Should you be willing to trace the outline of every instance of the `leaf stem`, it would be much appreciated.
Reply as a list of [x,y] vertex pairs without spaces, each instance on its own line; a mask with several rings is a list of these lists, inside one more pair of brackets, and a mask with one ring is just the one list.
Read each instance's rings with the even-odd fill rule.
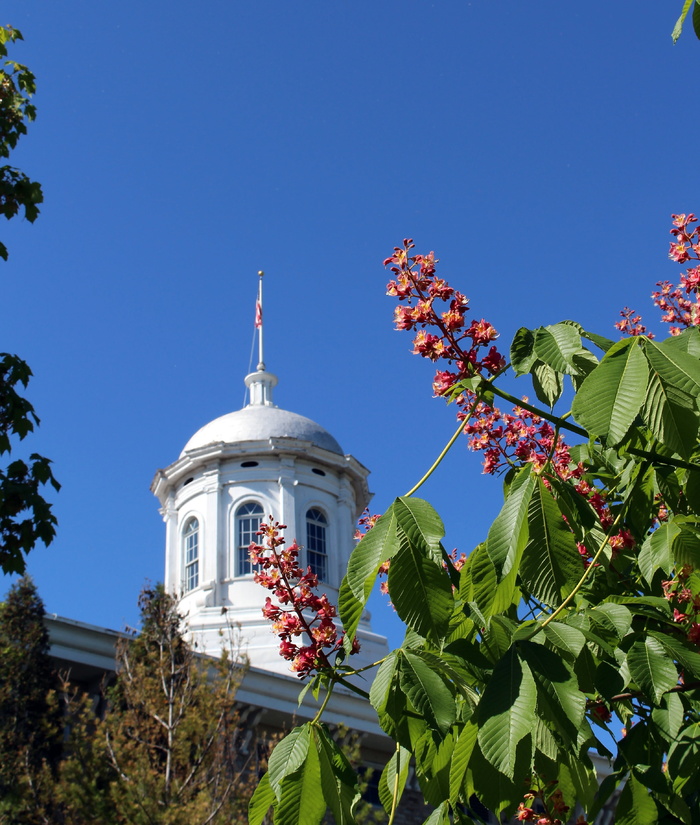
[[[498,388],[495,384],[491,384],[491,388],[494,394],[511,403],[528,410],[534,414],[551,422],[559,427],[581,436],[588,440],[592,437],[586,430],[576,425],[568,423],[565,419],[571,416],[571,411],[563,416],[557,416],[539,408],[525,401],[519,399],[507,392]],[[660,463],[693,471],[700,471],[700,465],[668,456],[664,456],[654,451],[648,451],[632,447],[627,447],[627,452],[633,455]]]
[[335,683],[341,684],[365,699],[369,700],[369,693],[363,690],[341,676],[335,674],[331,677]]
[[346,676],[356,675],[380,665],[387,659],[388,659],[390,654],[386,655],[388,656],[383,657],[379,660],[363,667],[353,670],[343,671],[343,675]]
[[459,435],[461,434],[471,418],[474,411],[480,400],[479,394],[471,406],[465,418],[460,420],[457,429],[432,465],[420,480],[406,493],[404,497],[410,497],[423,485],[437,468],[456,441]]
[[317,724],[321,717],[329,701],[333,691],[334,683],[332,680],[328,685],[326,695],[322,704],[311,723],[313,725]]
[[394,784],[392,798],[392,804],[390,816],[388,823],[388,825],[393,825],[398,805],[399,775],[400,777],[400,746],[398,742],[396,744],[396,768],[394,780]]
[[[671,693],[680,693],[700,687],[700,681],[695,681],[670,688],[668,691],[665,691],[664,695]],[[645,695],[640,691],[631,691],[612,696],[608,701],[611,702],[615,702],[642,697]]]

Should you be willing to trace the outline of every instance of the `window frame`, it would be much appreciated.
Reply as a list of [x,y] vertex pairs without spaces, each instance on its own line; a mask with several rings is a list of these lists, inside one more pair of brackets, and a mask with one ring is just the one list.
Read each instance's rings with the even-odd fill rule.
[[305,517],[306,531],[306,559],[307,565],[320,581],[328,582],[328,552],[329,520],[324,510],[317,506],[312,506],[307,509]]
[[[200,537],[201,531],[199,517],[192,515],[186,519],[181,530],[181,540],[183,572],[182,581],[183,593],[188,593],[199,587],[200,571],[200,550],[201,544]],[[191,554],[194,549],[194,555]]]
[[[259,537],[257,533],[264,518],[264,508],[260,502],[251,499],[243,502],[236,506],[234,513],[234,573],[235,577],[250,576],[260,569],[259,565],[253,565],[247,552],[251,542],[259,543]],[[256,528],[252,523],[257,517],[258,523]],[[244,520],[252,522],[246,525],[244,530]],[[243,512],[244,508],[252,508]]]

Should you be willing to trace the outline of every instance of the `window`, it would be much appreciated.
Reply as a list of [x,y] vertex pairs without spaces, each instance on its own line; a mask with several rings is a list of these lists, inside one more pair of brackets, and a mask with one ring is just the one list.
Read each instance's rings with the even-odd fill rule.
[[189,592],[198,586],[199,582],[199,521],[195,518],[190,518],[186,523],[183,532],[184,577],[183,575],[184,592]]
[[307,537],[306,547],[307,551],[307,563],[313,573],[321,580],[327,580],[327,549],[326,534],[328,522],[323,512],[313,507],[306,513]]
[[257,502],[247,502],[240,506],[236,513],[236,527],[237,549],[238,575],[251,574],[255,569],[250,560],[248,550],[251,543],[258,543],[260,538],[258,534],[263,515],[263,508]]

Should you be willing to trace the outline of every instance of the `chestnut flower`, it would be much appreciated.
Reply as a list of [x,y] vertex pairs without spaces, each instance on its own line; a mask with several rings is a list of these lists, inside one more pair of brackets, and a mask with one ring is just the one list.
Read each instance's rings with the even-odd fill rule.
[[[698,325],[700,321],[700,265],[687,269],[680,279],[680,283],[676,286],[667,281],[661,281],[657,283],[658,290],[652,293],[652,301],[662,312],[661,320],[670,325],[671,335],[678,335],[685,328]],[[669,258],[681,264],[691,260],[700,261],[700,227],[694,214],[687,214],[672,215],[673,227],[670,231],[674,238],[670,245]],[[653,338],[641,321],[641,316],[626,306],[620,313],[622,319],[614,325],[623,333],[627,335],[646,335]]]
[[[249,553],[252,563],[259,567],[254,577],[255,581],[272,591],[275,600],[268,596],[262,609],[263,616],[272,622],[272,629],[280,638],[280,655],[291,662],[291,669],[301,677],[307,676],[314,670],[332,667],[328,657],[342,647],[342,636],[338,631],[334,620],[337,615],[336,607],[330,602],[326,594],[318,595],[314,592],[318,585],[318,579],[308,566],[305,572],[298,564],[299,548],[295,541],[287,549],[280,532],[287,526],[274,521],[271,516],[268,524],[263,523],[258,534],[263,536],[262,544],[251,543]],[[359,652],[359,643],[354,639],[352,653]]]

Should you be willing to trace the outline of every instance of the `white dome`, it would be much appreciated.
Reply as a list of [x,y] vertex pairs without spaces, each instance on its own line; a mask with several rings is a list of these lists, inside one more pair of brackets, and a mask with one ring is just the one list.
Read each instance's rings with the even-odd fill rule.
[[249,441],[263,441],[273,438],[287,437],[310,442],[314,445],[340,455],[344,455],[342,449],[334,437],[326,430],[311,420],[303,416],[271,406],[252,405],[213,420],[195,433],[186,444],[181,454],[215,443],[231,444]]

